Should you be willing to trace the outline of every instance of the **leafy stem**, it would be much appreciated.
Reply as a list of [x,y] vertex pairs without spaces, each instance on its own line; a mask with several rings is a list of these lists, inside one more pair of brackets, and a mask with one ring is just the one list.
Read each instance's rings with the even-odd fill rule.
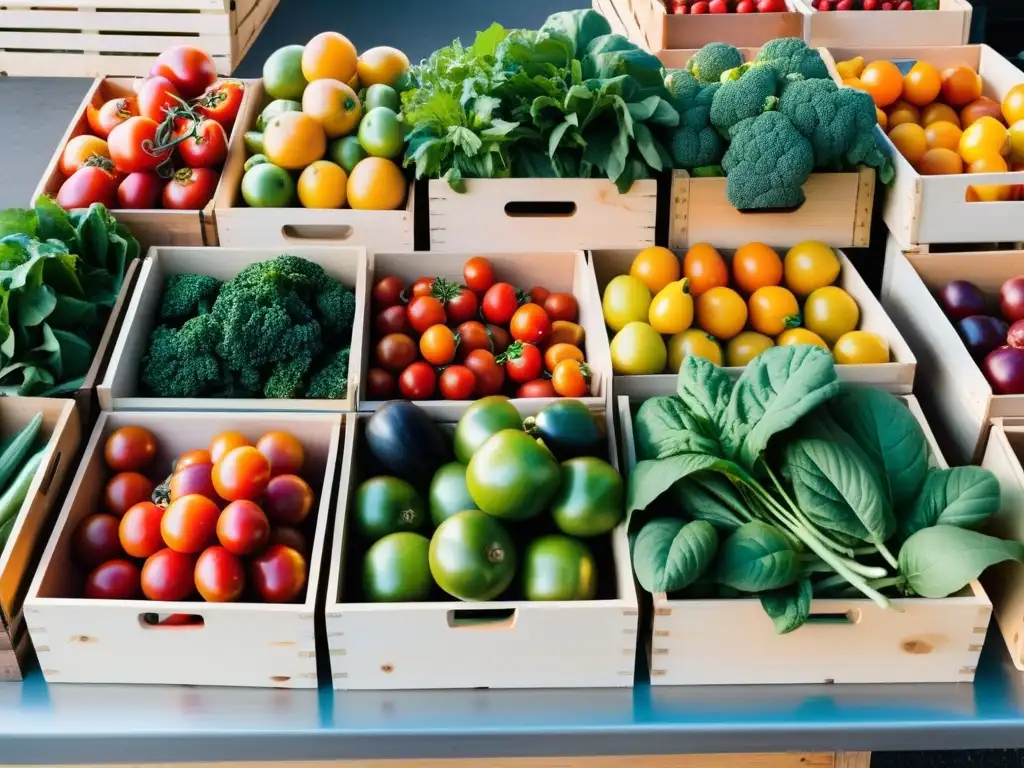
[[823,544],[837,553],[850,558],[855,556],[854,550],[837,543],[823,532],[808,519],[790,497],[775,474],[765,460],[761,458],[761,464],[772,481],[776,489],[798,521],[816,535]]
[[898,560],[893,555],[883,542],[876,542],[874,546],[877,551],[879,552],[889,565],[898,570],[899,566]]

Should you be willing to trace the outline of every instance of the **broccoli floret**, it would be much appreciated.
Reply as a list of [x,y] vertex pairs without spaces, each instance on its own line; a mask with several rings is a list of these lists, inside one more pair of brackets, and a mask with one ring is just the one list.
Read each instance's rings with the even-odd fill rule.
[[704,84],[710,84],[718,81],[723,72],[741,66],[744,60],[741,52],[733,46],[725,43],[715,42],[706,45],[695,53],[688,62],[686,67],[697,80]]
[[737,79],[725,81],[714,95],[710,112],[711,123],[722,135],[728,137],[731,129],[743,120],[754,117],[775,108],[778,102],[778,80],[774,69],[766,66],[757,66],[748,70]]
[[830,79],[827,67],[817,50],[808,47],[804,41],[798,38],[780,38],[768,42],[760,49],[755,59],[755,63],[767,64],[775,69],[780,81],[792,75],[799,75],[806,79]]
[[346,397],[348,392],[348,385],[350,350],[347,346],[339,349],[327,358],[320,369],[315,372],[311,378],[305,396],[309,398],[322,399],[342,399]]
[[225,388],[220,362],[214,352],[220,337],[220,327],[209,313],[188,320],[178,329],[162,325],[156,328],[151,335],[148,349],[142,360],[141,382],[145,390],[158,397],[195,397],[210,396],[223,393]]
[[721,161],[724,150],[724,143],[721,137],[711,124],[710,119],[711,107],[715,94],[721,87],[720,82],[698,88],[689,100],[682,103],[679,108],[681,118],[679,127],[674,130],[671,140],[671,151],[675,167],[690,170],[701,167],[715,165]]
[[770,111],[744,121],[734,127],[732,141],[724,156],[722,165],[727,175],[727,199],[738,211],[793,208],[803,203],[805,198],[802,186],[812,172],[814,165],[813,151],[810,144],[785,116],[776,111]]
[[272,399],[291,399],[300,397],[304,391],[306,379],[310,370],[311,358],[307,355],[300,355],[282,361],[272,366],[262,389],[263,398]]
[[160,321],[182,321],[211,311],[221,284],[219,280],[206,275],[187,274],[170,276],[165,283],[160,312]]
[[682,112],[697,97],[703,86],[688,70],[676,69],[666,71],[665,86],[669,93],[669,100],[678,112]]

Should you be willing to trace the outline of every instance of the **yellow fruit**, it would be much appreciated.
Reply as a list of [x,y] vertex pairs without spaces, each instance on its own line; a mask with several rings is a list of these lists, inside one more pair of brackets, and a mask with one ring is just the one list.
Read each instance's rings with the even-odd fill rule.
[[359,210],[396,210],[404,205],[408,189],[408,183],[401,169],[391,160],[368,156],[357,163],[348,178],[347,191],[348,204],[351,208]]
[[333,79],[346,83],[356,75],[357,50],[348,38],[336,32],[323,32],[311,39],[304,48],[301,63],[303,76],[311,83],[321,79]]
[[888,128],[888,118],[885,112],[880,108],[876,106],[876,117],[878,124],[882,130],[887,132]]
[[652,294],[656,294],[669,284],[679,280],[680,274],[680,261],[673,252],[664,247],[654,246],[643,250],[635,257],[632,263],[629,274],[643,281]]
[[346,200],[347,175],[341,167],[329,161],[322,160],[313,163],[303,170],[297,183],[297,191],[300,202],[305,208],[322,209],[332,209],[344,207]]
[[376,84],[385,84],[393,87],[400,76],[408,71],[410,64],[408,57],[401,51],[387,46],[379,46],[364,51],[357,61],[357,75],[362,86],[367,87]]
[[1020,163],[1024,162],[1024,119],[1021,119],[1011,125],[1009,129],[1010,155],[1011,162]]
[[832,351],[837,364],[848,365],[884,364],[890,362],[889,344],[881,337],[875,333],[864,331],[853,331],[845,334],[838,339]]
[[725,353],[725,365],[729,367],[743,367],[763,352],[774,345],[773,340],[769,337],[753,331],[744,331],[728,342]]
[[626,275],[621,275],[612,279],[606,287],[602,299],[602,310],[606,325],[612,330],[618,332],[631,322],[647,322],[652,299],[649,289],[639,278]]
[[689,328],[692,323],[694,311],[693,297],[688,293],[688,282],[685,278],[669,284],[660,290],[651,302],[648,315],[650,325],[660,334],[671,335],[681,332]]
[[833,248],[819,241],[806,241],[796,245],[787,252],[784,261],[784,284],[797,295],[805,296],[820,288],[833,284],[840,274],[841,266],[839,259]]
[[327,145],[326,136],[322,127],[313,117],[302,112],[284,112],[273,117],[267,125],[263,135],[264,154],[270,162],[288,170],[300,170],[325,156]]
[[350,87],[341,81],[329,79],[322,79],[310,83],[304,91],[302,102],[302,111],[315,119],[323,128],[328,138],[334,139],[349,134],[358,126],[362,113],[362,109],[358,96]]
[[699,327],[719,339],[727,340],[737,335],[746,325],[748,314],[747,305],[739,294],[730,288],[715,287],[700,295],[696,301],[696,316]]
[[981,118],[963,130],[959,145],[959,153],[964,163],[969,165],[986,156],[996,154],[1005,156],[1010,150],[1008,129],[994,118],[987,116]]
[[856,329],[859,319],[859,308],[855,300],[843,289],[833,286],[827,286],[814,291],[807,299],[804,305],[803,319],[805,327],[819,336],[828,344],[835,344],[838,339],[845,334]]
[[721,347],[715,339],[704,331],[692,328],[670,338],[668,345],[668,364],[670,373],[676,374],[685,358],[691,356],[704,358],[719,366],[723,364],[723,359]]
[[920,110],[915,106],[904,100],[899,100],[888,108],[887,112],[888,118],[887,122],[890,130],[895,127],[904,123],[912,123],[918,125],[921,123],[921,117]]
[[840,75],[843,79],[854,78],[859,78],[865,67],[866,63],[863,57],[858,56],[853,59],[836,63],[836,68]]
[[956,125],[947,121],[937,121],[928,125],[925,130],[926,139],[929,150],[940,148],[958,152],[959,148],[959,142],[962,135],[961,129]]
[[752,293],[748,301],[750,325],[756,331],[770,337],[778,335],[787,328],[800,326],[800,314],[798,302],[792,292],[782,286],[765,286]]
[[613,372],[620,375],[650,375],[663,373],[667,359],[667,350],[663,339],[651,326],[643,322],[630,322],[611,340],[610,348]]
[[775,340],[776,346],[787,346],[810,345],[817,346],[826,350],[829,349],[828,345],[816,334],[804,328],[794,328],[784,331]]
[[928,149],[927,140],[924,128],[914,123],[903,123],[892,127],[887,136],[911,165],[917,165]]

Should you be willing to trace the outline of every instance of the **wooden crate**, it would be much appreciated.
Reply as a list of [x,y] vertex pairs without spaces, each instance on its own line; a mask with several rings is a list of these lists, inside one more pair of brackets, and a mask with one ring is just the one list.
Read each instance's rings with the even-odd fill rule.
[[280,249],[176,248],[153,248],[141,266],[137,287],[132,296],[106,372],[97,392],[101,409],[120,411],[302,411],[337,412],[354,410],[359,379],[359,362],[362,358],[363,326],[368,298],[366,251],[361,248],[299,247],[287,252],[318,264],[332,277],[353,290],[356,296],[356,316],[351,345],[348,393],[346,399],[330,400],[308,399],[192,398],[162,398],[139,395],[139,380],[142,358],[148,346],[149,337],[156,325],[164,285],[168,276],[178,274],[204,274],[223,280],[231,279],[248,265],[275,258],[283,253]]
[[175,45],[192,45],[200,47],[212,56],[221,75],[229,75],[239,63],[276,7],[278,0],[44,0],[5,0],[0,13],[0,75],[55,77],[146,76],[159,53]]
[[639,248],[654,244],[657,206],[657,180],[638,180],[627,193],[621,194],[611,181],[599,179],[471,179],[465,181],[466,192],[457,193],[443,180],[428,181],[429,250],[444,252],[499,252],[589,249],[594,247]]
[[[893,609],[883,610],[867,599],[813,599],[809,623],[788,635],[777,635],[758,599],[673,600],[664,594],[653,595],[652,631],[647,643],[652,685],[746,685],[769,684],[973,682],[993,607],[980,583],[974,582],[960,594],[942,599],[893,599]],[[627,472],[636,464],[630,398],[617,398]],[[947,466],[915,398],[909,395],[904,400],[922,426],[931,447],[933,465]]]
[[1024,417],[1024,396],[995,395],[979,366],[971,357],[952,323],[945,315],[933,294],[953,279],[968,279],[991,297],[997,296],[1001,283],[1024,272],[1024,251],[920,254],[903,251],[891,234],[888,243],[881,295],[882,305],[906,339],[918,361],[919,381],[925,384],[917,393],[950,460],[956,464],[979,462],[984,454],[991,419],[997,417]]
[[973,7],[965,0],[941,0],[938,11],[911,11],[878,18],[875,12],[818,12],[812,9],[809,0],[794,0],[794,5],[804,13],[804,39],[814,46],[950,46],[965,45],[969,38]]
[[[358,439],[369,417],[364,414],[349,414],[347,422],[326,604],[326,634],[334,688],[341,690],[376,690],[460,688],[571,688],[632,687],[634,679],[638,615],[637,595],[631,571],[624,525],[609,534],[615,597],[605,596],[590,601],[538,602],[511,600],[465,603],[450,598],[432,602],[379,604],[354,601],[346,581],[360,570],[345,566],[355,555],[349,545],[348,512],[356,488],[364,478]],[[609,460],[618,467],[611,414],[602,404],[592,409],[596,418],[605,418],[609,443]],[[523,417],[536,414],[543,405],[539,400],[521,401],[516,405]],[[445,414],[431,413],[441,423],[455,423],[461,414],[454,411]],[[574,648],[573,655],[552,650]]]
[[[889,344],[892,363],[872,365],[838,365],[837,371],[841,380],[870,386],[897,394],[909,394],[913,392],[916,368],[916,360],[910,347],[853,265],[842,251],[838,251],[842,271],[836,284],[849,293],[859,305],[861,317],[859,329],[879,333]],[[667,374],[635,376],[614,375],[613,380],[613,397],[623,395],[644,399],[676,392],[677,375]],[[614,277],[628,273],[636,251],[592,251],[591,256],[600,295]],[[741,367],[726,367],[726,371],[735,379],[745,370]],[[725,252],[724,256],[731,259],[731,252]],[[784,256],[785,249],[779,249]]]
[[[342,414],[104,412],[97,422],[25,601],[25,618],[46,682],[199,685],[300,688],[317,687],[314,617],[321,565],[340,448]],[[72,563],[70,549],[73,532],[80,521],[100,507],[104,486],[110,474],[103,457],[103,443],[114,430],[134,424],[151,430],[158,440],[157,466],[167,466],[181,452],[208,444],[217,433],[235,429],[254,441],[270,430],[286,430],[301,439],[306,453],[304,475],[317,494],[318,503],[309,569],[309,580],[303,602],[295,604],[207,603],[199,601],[89,600],[79,597],[84,576]],[[172,627],[149,622],[148,615],[154,614],[161,618],[175,613],[202,618],[200,623]]]
[[53,514],[74,468],[81,441],[81,427],[75,404],[71,401],[30,397],[2,397],[0,401],[0,438],[6,441],[19,432],[38,413],[44,414],[39,443],[46,441],[45,453],[40,466],[18,513],[7,545],[0,556],[0,608],[3,620],[3,632],[0,636],[0,680],[11,681],[22,680],[31,653],[27,629],[23,616],[23,605],[29,584],[32,568],[53,523]]
[[[591,395],[581,400],[592,407],[606,407],[611,395],[611,370],[610,355],[593,268],[582,251],[550,251],[546,252],[502,253],[488,254],[488,258],[494,266],[498,280],[508,282],[525,291],[540,284],[554,292],[569,292],[576,298],[579,309],[578,321],[585,331],[584,352],[586,361],[591,371]],[[367,294],[376,280],[388,275],[397,275],[408,285],[422,276],[441,277],[458,282],[462,281],[463,266],[473,253],[416,253],[394,254],[375,253],[370,255],[370,277],[366,283]],[[362,325],[367,336],[362,345],[360,393],[366,391],[365,373],[375,365],[372,356],[375,345],[370,338],[373,322],[368,294],[361,304],[364,315]],[[451,413],[453,406],[459,413],[472,401],[415,401],[425,409]],[[360,395],[358,411],[373,411],[381,405],[380,401],[366,400]],[[538,399],[543,404],[551,402],[550,398]]]
[[289,248],[299,245],[333,245],[362,246],[379,250],[411,251],[414,247],[414,197],[412,184],[404,209],[392,211],[376,211],[344,209],[308,209],[301,207],[277,209],[247,207],[241,196],[241,183],[248,154],[244,142],[244,131],[254,129],[257,118],[270,99],[264,93],[262,79],[248,82],[248,98],[237,121],[240,126],[233,134],[222,182],[214,199],[215,214],[219,244],[229,247],[275,247]]

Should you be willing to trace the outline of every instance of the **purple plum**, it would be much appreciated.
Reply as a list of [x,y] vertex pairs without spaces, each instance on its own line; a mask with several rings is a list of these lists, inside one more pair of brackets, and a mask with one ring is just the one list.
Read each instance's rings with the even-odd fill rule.
[[1024,319],[1024,276],[1017,276],[1006,281],[1000,288],[1000,305],[1003,316],[1009,324]]
[[1006,344],[1008,328],[1006,323],[997,318],[983,315],[975,315],[962,319],[958,324],[958,330],[968,350],[973,357],[980,360],[994,350]]
[[963,280],[956,280],[947,284],[939,291],[938,298],[946,315],[953,320],[962,320],[970,316],[985,314],[985,298],[980,289],[971,282]]
[[994,393],[1001,395],[1017,395],[1024,394],[1024,350],[1008,346],[1004,346],[992,351],[984,360],[984,371]]

